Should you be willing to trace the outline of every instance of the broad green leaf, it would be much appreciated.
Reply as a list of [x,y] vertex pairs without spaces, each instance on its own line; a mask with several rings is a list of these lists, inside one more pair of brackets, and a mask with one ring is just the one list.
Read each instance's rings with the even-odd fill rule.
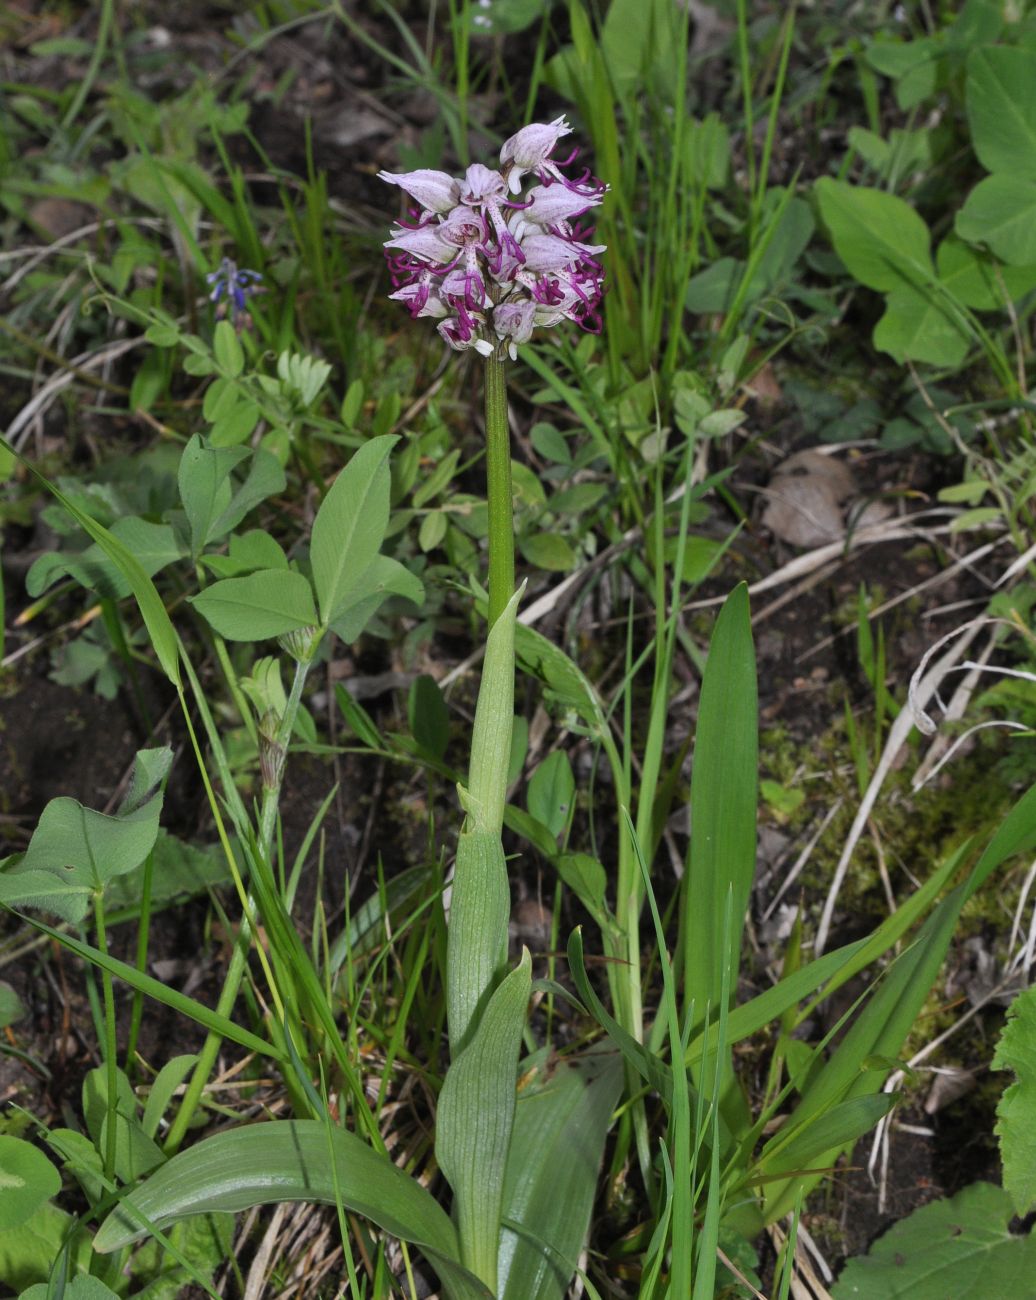
[[528,562],[536,567],[549,571],[562,572],[570,570],[576,564],[576,553],[566,538],[556,533],[543,532],[520,538],[519,543],[521,553]]
[[481,1013],[506,967],[510,894],[506,862],[499,831],[463,830],[458,840],[450,909],[447,955],[447,1003],[449,1038],[452,1055],[456,1056],[467,1044]]
[[956,234],[970,243],[986,246],[1001,260],[1011,266],[1028,267],[1036,263],[1036,178],[1023,175],[998,174],[985,178],[970,193],[955,222]]
[[566,1293],[587,1234],[605,1140],[622,1087],[621,1058],[616,1054],[599,1052],[549,1066],[546,1081],[521,1090],[518,1098],[504,1184],[503,1222],[498,1261],[498,1287],[502,1300],[560,1300]]
[[157,794],[126,816],[112,816],[86,808],[73,798],[61,797],[47,803],[21,862],[0,875],[0,901],[11,907],[42,907],[70,921],[80,921],[86,913],[90,898],[113,878],[127,873],[143,862],[152,848],[158,834],[162,795]]
[[25,1007],[17,993],[11,985],[5,981],[0,980],[0,1030],[21,1020],[26,1013]]
[[190,599],[217,632],[228,640],[255,641],[276,637],[298,629],[315,626],[318,621],[311,588],[307,579],[296,571],[275,569],[260,571],[245,577],[220,580]]
[[700,122],[693,119],[685,125],[685,154],[688,173],[698,186],[713,189],[722,189],[726,185],[730,170],[731,150],[729,127],[718,112],[709,112]]
[[[693,760],[691,790],[692,829],[682,905],[685,1005],[693,1004],[699,1021],[708,1007],[718,1008],[725,979],[736,989],[741,934],[756,864],[756,807],[758,782],[757,688],[747,589],[742,583],[729,595],[713,630],[701,691]],[[718,918],[724,917],[729,899],[733,924],[729,951],[724,951],[724,938]]]
[[[230,871],[225,855],[215,847],[202,848],[185,842],[160,830],[151,853],[153,871],[150,896],[152,909],[158,909],[178,900],[184,900],[206,892],[209,888],[231,882]],[[105,901],[113,920],[125,919],[125,914],[134,915],[139,913],[142,889],[141,871],[135,870],[110,882],[106,888]]]
[[165,1063],[151,1085],[141,1122],[142,1129],[148,1137],[155,1138],[159,1125],[177,1089],[186,1079],[198,1059],[196,1055],[186,1054],[175,1056]]
[[[73,1278],[63,1291],[63,1300],[119,1300],[119,1296],[98,1278],[85,1274]],[[22,1292],[17,1300],[48,1300],[52,1293],[47,1283],[37,1283]]]
[[415,509],[421,509],[450,484],[460,459],[460,448],[455,448],[446,455],[427,478],[413,492],[412,503]]
[[861,283],[876,290],[889,291],[905,284],[916,287],[934,280],[928,228],[916,211],[900,198],[880,190],[855,186],[828,178],[821,178],[815,187],[822,219],[829,232],[836,251],[848,270]]
[[504,821],[505,825],[532,845],[549,860],[553,859],[557,852],[557,841],[546,826],[523,810],[509,803],[505,808]]
[[560,704],[575,711],[595,737],[606,735],[607,727],[602,708],[594,688],[582,671],[565,652],[532,628],[519,623],[515,632],[516,655],[524,670],[537,677],[545,684],[548,700],[552,697]]
[[729,310],[744,272],[744,263],[730,257],[722,257],[713,262],[705,269],[691,277],[687,284],[685,303],[688,310],[697,313],[724,313]]
[[417,1182],[351,1132],[316,1121],[277,1121],[240,1127],[206,1139],[177,1155],[128,1195],[107,1218],[93,1240],[94,1249],[104,1254],[117,1250],[146,1234],[149,1225],[160,1227],[188,1215],[216,1211],[238,1212],[259,1205],[289,1201],[344,1205],[395,1236],[419,1246],[450,1284],[453,1296],[489,1296],[487,1291],[474,1285],[457,1265],[459,1256],[457,1234],[449,1218],[431,1195]]
[[216,325],[213,343],[213,354],[222,372],[230,378],[235,378],[242,373],[244,366],[244,356],[240,340],[230,320],[221,320]]
[[1036,1273],[1036,1235],[1011,1233],[1010,1226],[1013,1210],[1008,1193],[989,1183],[975,1183],[950,1199],[931,1202],[896,1224],[875,1243],[868,1254],[850,1260],[832,1289],[833,1300],[992,1300],[1001,1297],[1017,1300],[1033,1296]]
[[988,171],[1016,177],[1036,177],[1036,84],[1033,77],[1033,56],[1030,48],[999,46],[974,49],[967,61],[966,105],[973,146],[980,161]]
[[78,1182],[91,1204],[97,1203],[106,1193],[102,1156],[90,1139],[81,1131],[64,1128],[50,1128],[47,1133],[46,1140],[49,1147],[61,1160],[66,1171],[71,1172]]
[[[122,599],[132,591],[128,579],[100,545],[96,543],[80,553],[48,552],[35,561],[26,577],[26,590],[36,597],[66,573],[82,585],[109,599]],[[148,577],[152,577],[159,571],[182,557],[184,550],[170,524],[155,524],[134,515],[117,520],[112,526],[110,533],[130,551]]]
[[560,837],[569,821],[575,792],[575,783],[570,763],[564,750],[555,750],[538,765],[529,782],[527,801],[529,813],[549,830],[554,837]]
[[104,551],[124,576],[136,600],[160,665],[168,680],[179,689],[181,684],[177,637],[163,602],[149,576],[131,551],[108,530],[94,520],[77,506],[37,470],[1,436],[0,445],[13,454],[65,508]]
[[888,294],[885,311],[875,328],[873,338],[875,347],[888,353],[899,363],[910,360],[941,366],[957,366],[965,359],[970,343],[970,333],[966,321],[935,288],[916,289],[908,285],[900,285]]
[[31,1143],[12,1136],[0,1136],[0,1218],[3,1228],[14,1228],[28,1220],[41,1205],[57,1194],[61,1187],[61,1176],[46,1155]]
[[343,599],[372,561],[380,548],[388,524],[389,512],[390,477],[387,457],[399,438],[394,435],[383,435],[364,444],[355,454],[333,483],[319,509],[312,529],[311,556],[314,583],[323,624],[330,625],[345,608]]
[[419,531],[418,538],[420,549],[426,553],[436,548],[443,540],[446,534],[448,526],[448,519],[444,511],[432,511],[423,518]]
[[437,1160],[454,1193],[454,1216],[457,1221],[462,1263],[495,1292],[496,1286],[504,1181],[515,1111],[517,1065],[531,984],[531,959],[526,949],[518,966],[506,976],[493,993],[465,1049],[452,1061],[440,1093],[436,1117],[435,1151]]
[[607,877],[605,869],[598,859],[584,853],[578,852],[560,855],[554,863],[561,879],[583,904],[598,923],[602,924],[609,916],[606,897]]
[[1000,310],[1004,307],[1005,290],[1008,300],[1015,301],[1036,287],[1036,265],[1025,267],[997,267],[992,260],[964,242],[952,233],[944,239],[938,248],[936,260],[940,282],[957,301],[974,310]]
[[192,557],[197,558],[214,532],[215,521],[229,506],[232,494],[230,476],[232,469],[249,455],[245,448],[215,448],[205,445],[199,435],[193,435],[184,450],[178,471],[178,486],[191,533]]
[[1011,1070],[1017,1078],[1004,1091],[997,1107],[996,1132],[1000,1143],[1004,1186],[1019,1216],[1026,1216],[1036,1204],[1036,987],[1030,987],[1019,994],[1009,1008],[1007,1021],[999,1039],[992,1063],[993,1070]]
[[338,613],[330,627],[347,644],[353,644],[384,602],[394,594],[420,605],[424,599],[424,589],[421,580],[395,558],[378,554],[363,572],[342,594]]
[[[120,1182],[129,1183],[148,1173],[163,1162],[161,1150],[143,1128],[138,1117],[135,1097],[126,1075],[121,1070],[116,1072],[115,1127],[115,1172]],[[83,1111],[89,1133],[98,1151],[106,1152],[109,1120],[108,1105],[107,1071],[105,1067],[98,1067],[88,1072],[82,1087]]]
[[288,560],[280,544],[262,529],[254,529],[243,533],[232,533],[229,542],[229,553],[225,555],[208,554],[202,557],[203,565],[221,578],[237,577],[261,569],[288,569]]
[[14,1227],[0,1230],[0,1277],[6,1286],[17,1293],[41,1281],[45,1286],[56,1258],[68,1239],[72,1239],[70,1272],[76,1274],[88,1271],[90,1260],[90,1239],[88,1233],[75,1233],[73,1218],[50,1201],[42,1203],[29,1219]]
[[230,532],[256,506],[268,497],[283,490],[286,483],[284,471],[277,459],[270,453],[260,448],[254,452],[243,484],[234,492],[227,506],[211,526],[209,540],[218,539]]

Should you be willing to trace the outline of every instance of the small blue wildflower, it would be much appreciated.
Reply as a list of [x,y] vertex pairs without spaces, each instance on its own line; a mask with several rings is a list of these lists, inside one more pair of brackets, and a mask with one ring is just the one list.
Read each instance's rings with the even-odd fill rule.
[[229,316],[235,328],[239,329],[249,323],[247,301],[250,296],[262,290],[262,273],[248,269],[239,269],[232,259],[224,257],[217,270],[206,275],[206,280],[212,287],[209,297],[217,306],[217,317]]

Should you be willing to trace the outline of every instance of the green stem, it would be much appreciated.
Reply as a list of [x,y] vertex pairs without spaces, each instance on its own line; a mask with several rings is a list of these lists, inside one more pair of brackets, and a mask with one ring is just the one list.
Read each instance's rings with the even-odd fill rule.
[[[286,757],[304,685],[312,660],[297,662],[291,691],[271,749],[270,779],[264,786],[259,823],[258,847],[261,856],[268,859],[271,850]],[[223,1040],[219,1034],[210,1031],[205,1040],[182,1103],[171,1127],[164,1149],[170,1155],[178,1149],[197,1110]],[[245,911],[216,1009],[218,1015],[229,1018],[244,978],[253,930]],[[249,910],[255,905],[249,896]]]
[[486,460],[489,540],[488,622],[491,628],[512,596],[515,588],[515,570],[510,445],[508,422],[505,361],[501,354],[495,353],[485,360],[485,396]]
[[[110,1181],[113,1177],[116,1158],[117,1124],[116,1116],[117,1102],[117,1063],[116,1014],[112,975],[108,970],[102,968],[101,972],[105,1027],[106,1103],[107,1125],[103,1164],[105,1178]],[[105,914],[102,889],[98,889],[94,895],[94,905],[97,946],[102,953],[107,954],[108,950]]]

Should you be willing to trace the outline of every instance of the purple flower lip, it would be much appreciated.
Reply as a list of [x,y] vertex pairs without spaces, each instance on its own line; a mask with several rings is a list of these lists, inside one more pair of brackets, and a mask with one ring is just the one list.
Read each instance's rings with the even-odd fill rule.
[[[396,301],[402,302],[414,317],[435,317],[441,337],[455,350],[474,349],[487,356],[504,347],[513,358],[519,345],[529,341],[535,327],[549,327],[569,319],[591,333],[601,330],[599,308],[604,289],[603,270],[597,258],[606,246],[593,243],[593,231],[581,219],[604,200],[608,187],[585,172],[574,180],[563,172],[579,153],[574,148],[564,161],[550,157],[560,139],[572,133],[565,117],[527,126],[508,139],[501,150],[499,171],[475,162],[460,180],[427,168],[408,173],[380,172],[380,178],[399,187],[420,205],[394,227],[385,248]],[[523,193],[523,178],[528,175],[538,181]]]

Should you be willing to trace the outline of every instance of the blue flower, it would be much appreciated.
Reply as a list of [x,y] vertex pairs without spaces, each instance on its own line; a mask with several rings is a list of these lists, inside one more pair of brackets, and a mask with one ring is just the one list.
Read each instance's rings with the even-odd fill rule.
[[251,295],[262,291],[262,273],[248,269],[239,269],[232,259],[224,257],[216,271],[206,274],[206,281],[211,285],[210,300],[217,305],[217,317],[229,316],[235,327],[239,329],[248,322],[247,300]]

